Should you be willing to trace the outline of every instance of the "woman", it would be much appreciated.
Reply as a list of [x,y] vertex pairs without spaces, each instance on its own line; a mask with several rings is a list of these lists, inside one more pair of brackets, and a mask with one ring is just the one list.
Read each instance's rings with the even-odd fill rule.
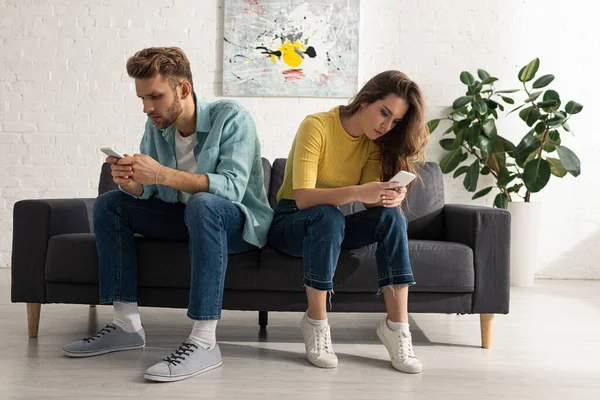
[[[408,321],[408,286],[415,283],[409,261],[407,239],[407,221],[400,207],[408,190],[395,183],[386,182],[401,170],[417,173],[418,164],[424,162],[424,148],[429,136],[424,119],[424,100],[419,87],[404,74],[398,71],[386,71],[375,76],[360,90],[349,105],[309,116],[301,123],[289,154],[285,170],[284,181],[277,195],[278,202],[267,241],[279,251],[295,256],[303,256],[304,268],[304,281],[309,307],[301,322],[301,330],[305,343],[308,360],[317,367],[328,368],[337,366],[338,361],[332,346],[326,310],[327,295],[333,288],[333,278],[340,250],[358,248],[373,243],[378,243],[376,254],[379,291],[383,293],[388,316],[377,326],[377,334],[389,352],[393,367],[405,373],[420,373],[423,364],[414,355]],[[345,217],[337,207],[353,201],[362,201],[368,209]]]

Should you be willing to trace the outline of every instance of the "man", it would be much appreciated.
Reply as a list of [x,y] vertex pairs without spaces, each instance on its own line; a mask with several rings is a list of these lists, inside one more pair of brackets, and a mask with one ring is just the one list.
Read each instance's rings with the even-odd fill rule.
[[135,80],[136,92],[148,117],[139,154],[122,158],[109,157],[105,160],[111,165],[113,179],[121,190],[106,193],[96,199],[93,215],[99,262],[100,304],[114,304],[114,320],[94,336],[63,347],[64,354],[73,357],[88,357],[116,351],[144,348],[145,336],[137,306],[137,264],[134,234],[169,240],[189,240],[191,268],[191,286],[187,316],[196,322],[189,337],[172,355],[145,371],[145,378],[154,381],[172,381],[184,379],[220,366],[223,360],[214,334],[220,315],[228,255],[264,246],[272,216],[263,183],[263,171],[255,125],[249,112],[236,102],[224,100],[209,104],[194,95],[190,63],[180,48],[148,48],[138,52],[127,61],[127,73]]

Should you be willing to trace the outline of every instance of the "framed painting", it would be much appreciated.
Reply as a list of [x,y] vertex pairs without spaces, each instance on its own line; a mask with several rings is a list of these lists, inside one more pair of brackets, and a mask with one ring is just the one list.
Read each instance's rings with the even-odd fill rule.
[[314,1],[286,0],[225,0],[223,68],[223,95],[228,96],[279,96],[302,97],[351,97],[356,93],[358,76],[358,53],[360,0],[324,0]]

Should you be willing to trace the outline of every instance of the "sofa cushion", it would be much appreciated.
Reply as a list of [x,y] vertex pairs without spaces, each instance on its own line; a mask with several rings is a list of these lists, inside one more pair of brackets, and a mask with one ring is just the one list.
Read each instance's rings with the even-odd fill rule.
[[[416,284],[410,291],[425,292],[472,292],[474,288],[474,277],[473,254],[471,248],[460,243],[417,240],[409,240],[410,259]],[[365,247],[353,250],[342,250],[334,278],[334,291],[339,292],[377,292],[377,274],[375,254],[376,243]],[[270,290],[303,291],[303,258],[290,257],[268,246],[261,250],[257,284],[257,289]]]
[[[138,272],[139,286],[150,287],[189,288],[190,282],[190,268],[188,242],[178,241],[168,241],[145,238],[137,236],[136,240],[139,270]],[[53,282],[98,284],[98,259],[94,235],[90,233],[83,234],[65,234],[52,237],[49,242],[46,263],[46,281]],[[230,256],[225,283],[225,289],[249,290],[255,288],[257,275],[259,251],[255,250],[248,252]]]

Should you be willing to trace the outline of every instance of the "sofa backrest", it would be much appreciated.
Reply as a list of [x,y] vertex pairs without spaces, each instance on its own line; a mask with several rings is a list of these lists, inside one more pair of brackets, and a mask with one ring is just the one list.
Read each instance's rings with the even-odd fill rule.
[[[443,236],[443,219],[441,214],[444,204],[444,188],[442,175],[439,165],[433,162],[426,162],[419,172],[421,179],[416,181],[408,195],[404,211],[409,221],[409,236],[413,239],[441,240]],[[277,193],[283,182],[286,160],[280,157],[274,161],[273,165],[263,157],[264,183],[270,205],[275,206]],[[109,164],[105,163],[102,168],[98,190],[99,195],[109,191],[119,189],[113,181]],[[339,207],[346,214],[361,211],[365,207],[360,203],[354,203]]]

